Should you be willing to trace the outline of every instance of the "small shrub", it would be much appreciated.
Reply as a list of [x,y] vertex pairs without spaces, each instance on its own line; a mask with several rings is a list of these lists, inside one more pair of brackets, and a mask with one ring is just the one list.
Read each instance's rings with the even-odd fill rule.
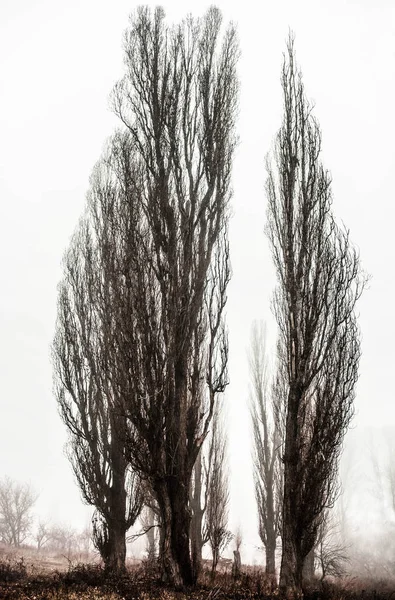
[[141,561],[140,568],[137,570],[141,571],[144,578],[150,578],[154,580],[156,579],[159,580],[160,578],[160,567],[159,560],[155,557],[147,557]]
[[14,582],[19,581],[27,577],[27,573],[26,565],[22,556],[19,560],[10,557],[0,558],[0,582]]
[[60,578],[67,584],[85,584],[91,586],[97,586],[102,584],[106,577],[104,569],[101,565],[81,563],[74,564],[70,563],[67,573],[60,574]]

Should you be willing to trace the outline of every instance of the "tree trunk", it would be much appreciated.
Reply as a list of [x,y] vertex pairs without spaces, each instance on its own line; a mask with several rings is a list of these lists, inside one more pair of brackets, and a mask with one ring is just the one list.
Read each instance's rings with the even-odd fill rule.
[[303,579],[303,583],[307,583],[312,581],[314,578],[315,571],[314,564],[314,548],[313,548],[306,557],[304,561],[302,573]]
[[190,551],[189,537],[191,517],[188,505],[189,495],[189,486],[175,478],[169,481],[169,487],[172,516],[172,533],[171,540],[172,552],[178,566],[182,579],[183,585],[193,585],[196,581],[193,572]]
[[202,478],[202,461],[201,454],[200,451],[194,467],[194,486],[193,493],[191,496],[191,507],[192,511],[191,526],[191,548],[193,576],[196,581],[201,571],[202,561],[202,549],[203,545],[202,528],[203,516],[204,512],[201,506]]
[[241,558],[239,550],[236,550],[233,552],[234,556],[232,570],[232,574],[234,578],[234,579],[238,579],[240,577],[241,569]]
[[266,556],[266,568],[265,570],[266,574],[271,576],[275,575],[275,559],[276,543],[276,539],[273,540],[271,539],[267,542],[265,550]]
[[126,568],[125,564],[126,556],[125,525],[121,526],[118,524],[114,524],[109,527],[108,543],[106,556],[104,558],[105,566],[105,570],[112,573],[121,574],[125,572]]
[[[282,548],[282,556],[280,576],[280,580],[279,584],[282,591],[288,598],[302,598],[302,562],[298,554],[292,533],[287,522],[287,526],[284,525],[283,529]],[[284,518],[286,513],[284,509]]]
[[[110,492],[109,513],[107,521],[108,533],[108,538],[103,558],[105,563],[105,569],[114,573],[121,574],[125,571],[126,549],[126,543],[125,538],[127,526],[125,517],[127,495],[125,489],[125,475],[126,465],[120,448],[118,444],[119,440],[114,437],[111,449],[112,454],[113,478]],[[116,421],[113,427],[118,426]]]
[[[276,526],[274,491],[275,484],[273,470],[269,469],[269,465],[265,464],[266,476],[266,480],[268,483],[267,489],[266,530],[266,544],[265,548],[266,556],[266,574],[271,575],[269,576],[275,575],[275,556],[277,535]],[[264,442],[266,446],[265,455],[269,456],[269,451],[267,447],[267,433],[266,433]]]
[[164,508],[161,507],[161,519],[162,523],[161,528],[161,542],[160,557],[162,577],[162,581],[178,587],[183,583],[179,567],[175,558],[173,555],[171,542],[172,540],[172,523],[171,512],[169,502],[166,502]]
[[211,576],[212,580],[214,580],[219,559],[219,553],[217,548],[213,548],[212,551],[212,565]]
[[192,585],[193,580],[189,546],[189,536],[190,518],[188,506],[182,487],[174,477],[166,481],[160,480],[155,483],[155,491],[160,510],[161,524],[161,542],[160,557],[162,573],[162,580],[178,587],[184,585]]
[[[187,404],[186,400],[188,391],[188,361],[184,355],[176,361],[174,368],[174,412],[168,426],[171,432],[168,437],[166,452],[166,469],[167,475],[163,481],[161,498],[164,504],[163,518],[167,521],[164,530],[166,539],[170,528],[170,550],[173,562],[172,571],[169,576],[175,578],[173,584],[193,585],[196,580],[193,573],[190,551],[190,533],[191,515],[189,507],[189,495],[193,464],[189,469],[188,465],[189,461],[187,441]],[[182,347],[181,339],[175,347]],[[178,331],[176,335],[182,335]]]
[[159,554],[158,556],[160,564],[162,564],[161,555],[162,557],[162,550],[164,546],[164,529],[162,525],[162,518],[163,517],[159,516],[159,539],[158,550]]
[[155,527],[154,529],[155,521],[155,517],[153,509],[150,507],[148,507],[148,526],[151,528],[147,532],[147,542],[148,560],[152,561],[155,557],[156,553],[155,542]]
[[284,488],[282,524],[282,555],[279,586],[281,590],[289,597],[296,598],[302,597],[302,572],[303,562],[300,549],[296,535],[296,530],[298,526],[298,511],[296,490],[298,489],[297,470],[298,458],[297,454],[298,450],[297,438],[298,432],[298,410],[299,398],[296,390],[289,390],[284,456]]
[[194,513],[191,522],[191,554],[193,574],[194,579],[198,580],[197,579],[201,571],[202,565],[202,529],[201,531],[202,523],[203,511],[199,511],[199,513]]

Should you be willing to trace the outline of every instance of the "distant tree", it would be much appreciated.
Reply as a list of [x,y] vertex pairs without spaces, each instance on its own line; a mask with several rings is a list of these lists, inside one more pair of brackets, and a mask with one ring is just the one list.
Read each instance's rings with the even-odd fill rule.
[[342,542],[339,524],[334,521],[332,513],[328,510],[325,510],[320,523],[317,536],[317,540],[315,548],[315,558],[317,565],[321,572],[321,582],[328,576],[337,577],[343,577],[347,571],[347,563],[350,561],[347,550],[347,546]]
[[234,535],[233,540],[234,538],[234,544],[237,552],[238,551],[239,553],[242,544],[243,542],[243,536],[242,531],[240,526],[238,526]]
[[33,539],[37,542],[37,549],[40,551],[51,539],[51,529],[49,525],[43,521],[40,520],[37,525],[37,527],[33,535]]
[[207,505],[205,513],[205,531],[204,535],[208,540],[212,553],[212,576],[214,577],[221,554],[233,537],[228,528],[229,490],[229,485],[227,467],[227,442],[218,407],[212,422],[212,429],[207,456],[207,472],[206,476],[207,494]]
[[358,492],[358,485],[360,481],[359,469],[360,455],[356,452],[355,448],[351,446],[346,448],[342,455],[339,474],[341,483],[341,490],[335,508],[342,542],[345,546],[349,542],[352,531],[350,527],[350,518],[349,518],[353,496]]
[[282,72],[284,114],[282,126],[276,138],[273,159],[267,159],[268,177],[266,187],[268,203],[267,229],[278,279],[273,305],[279,329],[286,383],[286,420],[284,454],[284,498],[282,518],[282,555],[280,587],[289,593],[298,596],[302,594],[302,569],[305,558],[314,546],[324,509],[333,506],[338,490],[337,473],[343,438],[353,414],[353,406],[360,354],[360,337],[354,308],[367,281],[361,273],[358,253],[351,244],[348,231],[337,225],[332,214],[331,177],[321,164],[321,132],[305,95],[301,74],[295,62],[293,40],[290,35]]
[[8,477],[4,477],[0,482],[0,538],[4,543],[18,547],[25,541],[30,532],[33,520],[31,511],[37,499],[37,495],[33,491],[30,485],[17,482]]
[[393,446],[389,448],[386,469],[386,481],[393,515],[395,515],[395,450]]
[[[207,517],[206,512],[210,496],[212,492],[212,486],[217,486],[217,479],[212,476],[212,467],[211,463],[213,452],[213,443],[215,443],[213,436],[217,430],[217,426],[221,428],[222,409],[222,405],[218,405],[213,414],[212,429],[213,433],[207,437],[199,453],[193,469],[193,476],[191,482],[190,507],[191,511],[191,549],[192,561],[194,572],[197,577],[201,570],[202,556],[203,547],[209,540]],[[217,493],[214,489],[212,493]]]
[[281,412],[284,402],[284,382],[283,375],[278,374],[278,380],[273,384],[269,369],[266,345],[266,333],[263,323],[254,323],[252,331],[249,362],[251,386],[250,409],[253,432],[253,458],[255,493],[258,511],[259,527],[259,535],[264,546],[266,557],[266,573],[270,575],[275,574],[275,556],[277,539],[280,534],[281,516],[283,497],[282,493],[283,471],[281,458],[283,449],[283,420]]
[[68,559],[71,559],[76,549],[77,539],[77,533],[75,529],[67,525],[55,525],[50,528],[48,546],[51,550],[63,555]]
[[371,494],[378,500],[383,518],[386,519],[390,515],[392,519],[395,515],[395,446],[393,440],[393,431],[389,430],[385,436],[385,432],[381,432],[381,451],[373,442],[372,438],[370,442],[370,460],[373,472],[373,478],[371,490]]
[[93,540],[93,530],[92,525],[88,523],[78,534],[78,545],[81,553],[87,558],[91,552],[92,548]]
[[242,543],[242,532],[240,527],[238,527],[234,537],[235,549],[233,552],[234,557],[233,561],[232,570],[232,574],[235,579],[239,579],[241,572],[241,559],[240,550]]
[[151,489],[145,484],[148,482],[143,482],[144,494],[144,506],[140,516],[141,530],[131,534],[126,539],[127,543],[132,543],[143,536],[146,538],[146,547],[147,559],[151,564],[160,562],[160,554],[162,529],[160,521],[160,512],[157,503]]
[[147,539],[147,544],[146,548],[147,552],[147,559],[152,562],[157,556],[156,545],[155,541],[156,519],[157,515],[151,504],[146,506],[145,506],[140,517],[141,522]]

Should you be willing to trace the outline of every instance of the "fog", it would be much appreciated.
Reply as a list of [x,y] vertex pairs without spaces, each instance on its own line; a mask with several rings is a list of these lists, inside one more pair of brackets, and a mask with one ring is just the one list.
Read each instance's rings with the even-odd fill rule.
[[[258,533],[251,464],[251,429],[248,409],[249,379],[247,355],[252,322],[256,319],[267,322],[270,349],[273,354],[277,331],[270,306],[275,280],[268,242],[264,234],[266,208],[264,160],[281,122],[280,68],[289,27],[295,32],[296,55],[303,74],[307,96],[313,100],[323,135],[323,160],[333,176],[334,214],[348,226],[371,281],[359,304],[362,352],[354,418],[346,439],[340,472],[343,494],[334,510],[340,515],[342,503],[346,514],[345,543],[350,550],[352,568],[365,572],[394,559],[393,538],[395,514],[389,476],[394,454],[395,411],[393,406],[394,322],[391,317],[394,291],[393,190],[395,124],[392,113],[395,102],[395,5],[391,0],[318,2],[285,0],[269,4],[217,2],[227,20],[237,21],[242,54],[239,69],[241,95],[237,128],[240,140],[234,166],[230,240],[233,275],[228,292],[227,318],[230,340],[230,384],[226,392],[231,482],[231,530],[243,529],[242,561],[258,564],[264,560]],[[123,0],[56,3],[45,0],[4,1],[0,5],[0,361],[1,367],[0,474],[31,485],[39,495],[33,513],[39,519],[83,529],[90,520],[91,509],[84,505],[63,448],[67,438],[53,395],[50,347],[54,332],[57,286],[62,274],[61,260],[84,206],[90,173],[117,121],[108,108],[108,95],[122,72],[122,34],[134,4]],[[202,14],[205,3],[168,1],[164,4],[169,20],[177,20],[187,13]],[[145,549],[141,540],[129,549],[136,556]]]

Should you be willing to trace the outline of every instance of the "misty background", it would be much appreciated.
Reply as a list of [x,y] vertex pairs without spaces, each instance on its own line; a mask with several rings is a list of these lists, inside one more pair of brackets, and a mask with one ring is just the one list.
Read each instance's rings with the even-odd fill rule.
[[[248,411],[249,379],[247,356],[252,320],[266,320],[270,344],[273,349],[276,333],[270,305],[275,280],[269,248],[264,232],[266,204],[264,189],[265,173],[264,160],[282,120],[280,69],[289,27],[295,32],[296,57],[303,73],[307,96],[315,103],[315,113],[323,132],[323,162],[333,175],[334,214],[347,225],[360,252],[363,268],[373,277],[359,304],[362,336],[362,355],[352,431],[347,434],[341,472],[350,532],[366,542],[380,540],[381,532],[395,525],[388,489],[388,474],[395,429],[393,378],[395,324],[392,315],[394,287],[393,202],[395,73],[395,5],[390,1],[335,1],[327,4],[300,0],[257,6],[251,2],[217,2],[225,20],[237,21],[242,53],[239,68],[241,92],[238,126],[239,142],[233,170],[233,215],[229,229],[233,275],[228,292],[227,318],[230,342],[229,385],[226,394],[231,482],[231,529],[243,528],[242,560],[259,562],[257,524],[251,465],[250,419]],[[117,121],[109,109],[108,95],[122,72],[122,34],[137,3],[118,0],[111,3],[89,0],[62,3],[45,0],[2,1],[0,5],[0,374],[1,405],[0,436],[0,477],[5,475],[30,484],[39,495],[34,511],[38,517],[82,529],[90,519],[91,509],[84,505],[63,449],[67,436],[52,393],[52,372],[50,353],[56,314],[57,285],[62,274],[61,259],[84,207],[90,172]],[[197,2],[165,2],[164,6],[169,21],[177,21],[189,12],[201,16],[210,3]]]

